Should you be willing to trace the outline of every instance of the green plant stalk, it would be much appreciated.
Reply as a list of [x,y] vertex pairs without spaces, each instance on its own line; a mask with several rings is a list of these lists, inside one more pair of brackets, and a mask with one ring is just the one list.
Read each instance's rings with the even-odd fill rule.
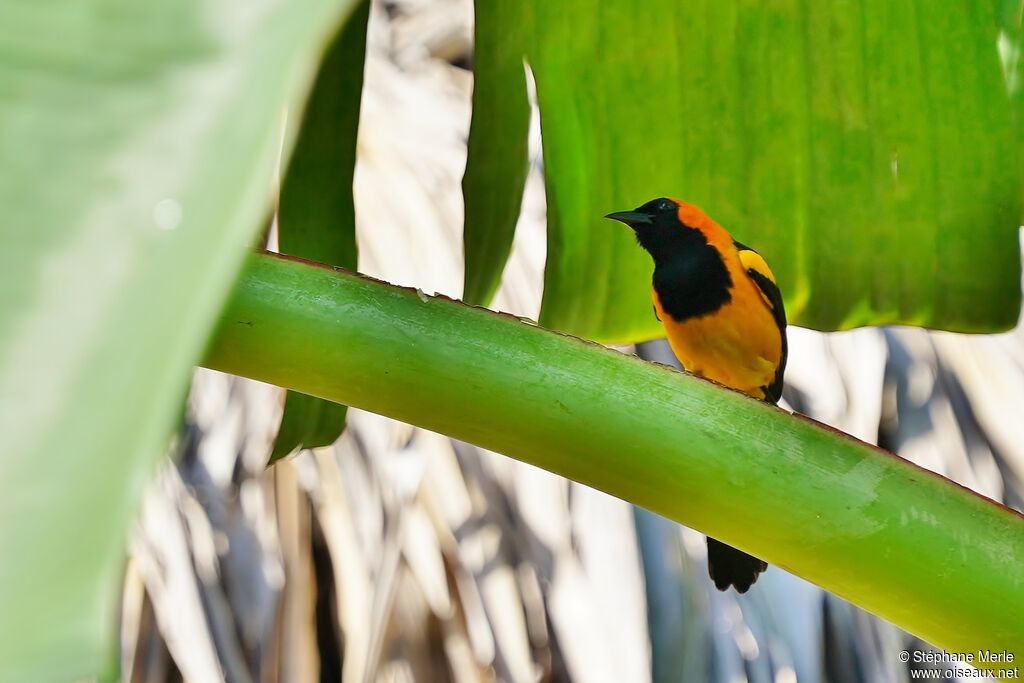
[[1008,651],[1024,657],[1024,517],[890,454],[835,431],[699,379],[481,309],[305,262],[261,255],[251,257],[225,311],[205,365],[386,415],[479,445],[580,481],[721,539],[822,586],[938,646],[955,652]]

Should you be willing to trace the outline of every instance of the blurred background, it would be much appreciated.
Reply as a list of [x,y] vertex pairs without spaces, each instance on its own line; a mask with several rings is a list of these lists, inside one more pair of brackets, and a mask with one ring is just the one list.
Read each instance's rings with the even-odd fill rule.
[[[928,645],[773,566],[748,595],[717,592],[707,578],[703,536],[617,499],[508,458],[373,414],[350,409],[345,433],[333,446],[301,451],[265,469],[282,413],[283,389],[198,369],[174,452],[150,486],[131,538],[121,608],[120,661],[124,680],[152,683],[167,681],[513,681],[795,683],[910,681],[910,664],[900,663],[899,653]],[[472,84],[472,5],[470,0],[382,0],[371,3],[355,184],[360,272],[458,298],[462,294],[462,175],[465,164]],[[785,397],[787,406],[878,445],[1020,510],[1024,490],[1024,448],[1015,431],[1024,397],[1024,336],[1019,328],[1003,335],[968,336],[913,329],[868,328],[830,335],[792,327]],[[511,258],[492,308],[537,319],[545,259],[545,202],[539,132],[535,113],[530,136],[531,167]],[[662,341],[619,349],[668,364],[673,359]]]

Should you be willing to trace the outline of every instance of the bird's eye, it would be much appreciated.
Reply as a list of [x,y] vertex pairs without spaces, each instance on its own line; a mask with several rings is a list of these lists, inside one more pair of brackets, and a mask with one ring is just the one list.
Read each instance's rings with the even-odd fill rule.
[[660,211],[675,211],[676,207],[674,203],[667,199],[662,199],[658,202],[657,209]]

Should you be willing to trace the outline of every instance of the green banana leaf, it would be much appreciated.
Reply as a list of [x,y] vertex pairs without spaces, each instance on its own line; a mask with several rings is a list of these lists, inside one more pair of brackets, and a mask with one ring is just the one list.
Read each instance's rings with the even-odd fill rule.
[[[525,1],[515,4],[519,21],[504,18],[506,41],[478,43],[479,61],[526,58],[537,80],[548,202],[548,252],[541,324],[603,341],[635,341],[660,334],[649,308],[649,257],[637,249],[628,230],[601,219],[606,212],[630,209],[657,196],[674,196],[697,204],[741,241],[761,251],[776,272],[792,323],[824,330],[896,322],[963,331],[996,331],[1013,326],[1020,307],[1018,228],[1021,216],[1020,134],[1000,60],[1000,41],[1019,51],[1019,35],[1005,32],[994,4],[967,1],[918,4],[874,0],[828,3],[698,0],[611,0],[602,3]],[[488,230],[507,241],[508,221],[488,223],[467,203],[467,270],[476,273],[502,267],[477,232]],[[470,143],[488,147],[496,163],[512,164],[517,153],[487,139]],[[507,112],[502,133],[488,132],[493,140],[521,134],[517,113]],[[479,20],[511,11],[506,3],[476,3]],[[515,99],[522,83],[512,78],[502,84],[504,98]]]
[[464,236],[465,276],[463,299],[470,304],[487,305],[497,289],[502,270],[511,250],[517,219],[520,211],[528,166],[528,134],[530,113],[523,56],[518,32],[509,29],[522,19],[518,0],[493,0],[477,11],[475,27],[474,82],[471,125],[468,143],[466,172],[463,181],[465,216]]
[[[281,252],[355,270],[357,262],[353,192],[352,187],[364,68],[369,0],[361,0],[326,52],[306,108],[287,172],[282,185],[278,217],[279,248]],[[273,462],[300,447],[313,448],[332,444],[344,430],[346,407],[294,392],[287,392],[282,421],[270,458]]]
[[144,485],[167,446],[191,373],[245,252],[264,221],[284,106],[297,103],[315,70],[317,55],[351,3],[344,0],[216,0],[139,3],[132,0],[12,0],[0,4],[0,204],[4,209],[4,243],[0,256],[0,430],[5,436],[0,471],[0,681],[62,681],[89,677],[103,667],[115,632],[118,580],[123,566],[125,534]]

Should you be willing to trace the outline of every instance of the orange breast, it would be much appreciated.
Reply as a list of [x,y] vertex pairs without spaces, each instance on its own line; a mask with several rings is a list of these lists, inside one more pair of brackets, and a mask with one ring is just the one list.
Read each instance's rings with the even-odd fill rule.
[[771,384],[781,359],[782,349],[781,336],[768,305],[760,291],[743,270],[731,241],[723,250],[733,282],[730,301],[712,314],[679,322],[674,321],[662,308],[657,293],[652,290],[653,302],[675,355],[687,371],[714,381],[760,399],[764,398],[762,387]]

